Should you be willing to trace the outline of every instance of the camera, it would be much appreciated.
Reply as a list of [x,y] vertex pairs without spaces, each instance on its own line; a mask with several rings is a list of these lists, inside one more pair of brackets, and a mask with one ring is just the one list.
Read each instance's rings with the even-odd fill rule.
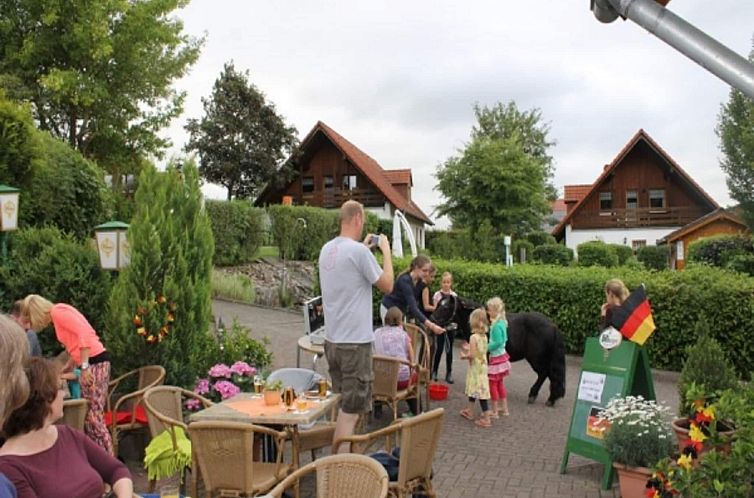
[[380,235],[376,234],[377,235],[372,235],[370,239],[370,245],[377,247],[379,247],[380,239]]

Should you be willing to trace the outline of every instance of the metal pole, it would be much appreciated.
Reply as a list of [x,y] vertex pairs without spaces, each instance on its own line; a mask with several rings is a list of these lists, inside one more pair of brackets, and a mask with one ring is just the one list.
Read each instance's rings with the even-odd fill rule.
[[746,59],[660,5],[654,0],[592,0],[591,8],[598,20],[602,22],[612,22],[618,15],[632,20],[700,65],[749,97],[754,99],[754,66]]

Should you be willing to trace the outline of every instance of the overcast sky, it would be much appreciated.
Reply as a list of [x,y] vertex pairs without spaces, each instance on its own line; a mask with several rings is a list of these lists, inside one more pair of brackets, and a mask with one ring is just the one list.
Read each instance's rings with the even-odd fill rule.
[[[429,216],[439,201],[434,174],[438,165],[465,145],[474,121],[472,105],[515,101],[520,109],[539,108],[551,128],[556,171],[554,182],[561,193],[564,184],[591,183],[640,127],[645,129],[721,206],[731,203],[719,163],[719,142],[714,131],[720,106],[728,98],[729,86],[629,20],[600,24],[589,10],[589,0],[494,1],[402,0],[194,0],[179,13],[189,34],[208,37],[198,62],[177,87],[188,91],[184,114],[167,132],[177,154],[186,143],[185,120],[203,116],[201,97],[208,97],[225,61],[233,60],[238,70],[249,70],[251,80],[303,138],[320,119],[378,161],[385,169],[412,168],[414,181],[413,198]],[[754,3],[750,0],[672,0],[668,8],[743,56],[749,53],[754,32]],[[204,187],[208,197],[225,197],[222,188]]]

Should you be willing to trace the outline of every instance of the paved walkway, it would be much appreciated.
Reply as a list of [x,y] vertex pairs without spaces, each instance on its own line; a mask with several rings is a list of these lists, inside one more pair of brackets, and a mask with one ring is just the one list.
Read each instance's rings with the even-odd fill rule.
[[[435,485],[440,497],[445,498],[486,496],[519,498],[562,497],[619,497],[618,488],[606,491],[599,489],[603,466],[575,455],[571,456],[566,475],[560,475],[559,470],[571,415],[580,368],[581,358],[567,357],[567,396],[550,409],[544,404],[549,386],[546,382],[537,404],[527,405],[528,391],[536,376],[526,362],[515,363],[511,374],[506,380],[511,415],[500,419],[489,429],[478,428],[457,414],[465,405],[463,390],[466,362],[459,360],[456,349],[453,375],[457,381],[452,387],[448,400],[434,403],[433,407],[441,406],[447,409],[443,430],[435,459]],[[214,314],[229,325],[234,317],[250,329],[254,338],[268,337],[274,355],[272,367],[295,366],[297,341],[303,332],[303,317],[301,313],[216,301],[213,305]],[[653,371],[657,399],[674,408],[678,400],[676,389],[677,373]],[[323,359],[316,369],[326,374],[326,364]]]

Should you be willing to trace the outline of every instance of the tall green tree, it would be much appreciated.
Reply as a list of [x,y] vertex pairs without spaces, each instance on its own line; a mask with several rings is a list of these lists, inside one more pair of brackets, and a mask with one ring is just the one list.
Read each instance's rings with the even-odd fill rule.
[[206,367],[207,356],[213,349],[214,342],[209,333],[211,310],[210,285],[211,267],[214,245],[209,219],[203,208],[198,173],[195,165],[189,163],[181,169],[171,167],[165,172],[158,172],[152,167],[145,168],[141,175],[136,195],[136,211],[128,232],[131,258],[129,266],[122,270],[110,296],[105,341],[114,358],[113,364],[121,372],[149,364],[162,364],[167,370],[166,383],[183,386],[191,386],[202,369]]
[[545,215],[549,212],[549,201],[555,193],[551,183],[553,172],[552,159],[547,150],[554,144],[548,140],[548,126],[542,123],[539,110],[520,112],[513,101],[506,105],[498,104],[491,108],[475,106],[477,124],[472,129],[471,140],[465,147],[438,167],[436,174],[438,181],[437,188],[446,200],[435,209],[439,215],[448,215],[455,227],[477,229],[487,220],[498,233],[511,233],[522,234],[539,228]]
[[227,198],[253,198],[260,192],[262,187],[271,181],[283,182],[290,173],[293,161],[282,162],[295,149],[297,142],[295,127],[286,125],[283,118],[276,113],[274,104],[267,102],[264,95],[249,80],[249,71],[240,72],[235,69],[234,63],[225,63],[224,70],[215,82],[211,99],[202,99],[205,115],[201,120],[193,119],[185,126],[191,137],[185,149],[198,152],[200,160],[200,173],[205,180],[225,186],[228,191]]
[[[727,176],[726,181],[731,197],[739,203],[745,220],[750,229],[754,230],[754,101],[746,96],[738,90],[732,89],[727,103],[723,105],[718,118],[717,134],[720,140],[720,146],[723,156],[720,163]],[[749,60],[754,63],[754,48],[749,56]]]
[[184,93],[175,91],[173,82],[184,75],[197,59],[203,40],[185,35],[181,21],[172,15],[176,9],[187,6],[188,0],[2,0],[0,8],[0,87],[5,88],[10,98],[30,102],[39,127],[66,141],[84,155],[115,175],[137,172],[142,159],[150,155],[160,156],[169,143],[157,133],[182,112]]

